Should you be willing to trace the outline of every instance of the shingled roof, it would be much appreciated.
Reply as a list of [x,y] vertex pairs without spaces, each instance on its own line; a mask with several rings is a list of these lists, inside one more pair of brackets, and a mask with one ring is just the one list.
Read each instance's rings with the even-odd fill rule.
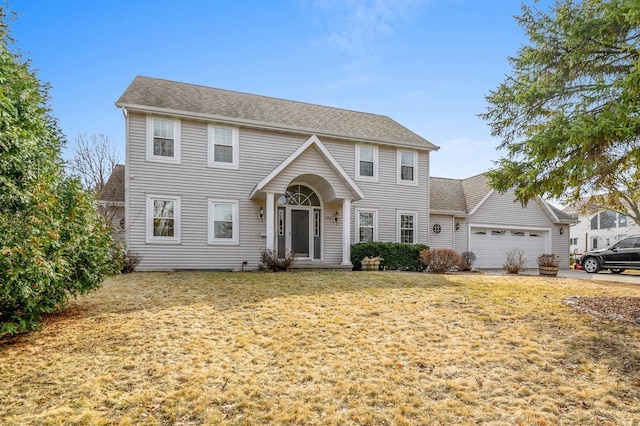
[[471,212],[490,191],[490,190],[483,173],[466,179],[455,179],[432,177],[430,179],[430,208],[432,212],[447,212],[463,214],[467,214]]
[[108,180],[107,181],[100,195],[100,201],[113,202],[118,202],[125,203],[125,165],[115,165]]
[[[464,179],[455,179],[430,177],[430,209],[432,213],[441,213],[467,215],[474,211],[485,198],[491,190],[484,174],[478,175]],[[544,203],[548,208],[548,216],[553,219],[556,223],[571,223],[575,222],[575,218],[548,203]]]
[[432,150],[440,148],[386,116],[275,98],[208,87],[141,76],[137,76],[116,103],[118,107],[149,112],[183,115],[204,119],[217,120],[242,125],[290,131],[360,141],[367,141]]

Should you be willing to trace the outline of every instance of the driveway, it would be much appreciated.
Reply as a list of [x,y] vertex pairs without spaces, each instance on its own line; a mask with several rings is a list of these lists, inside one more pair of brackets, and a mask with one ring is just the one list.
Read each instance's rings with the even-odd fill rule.
[[[602,271],[595,274],[589,274],[582,270],[575,270],[567,269],[565,270],[560,270],[558,274],[559,277],[568,278],[603,281],[617,282],[637,284],[640,285],[640,271],[630,271],[619,274],[613,274],[607,271]],[[505,269],[483,269],[482,272],[488,275],[506,275]],[[532,269],[525,269],[520,272],[520,275],[530,275],[535,276],[539,275],[538,268]]]
[[562,277],[571,278],[602,281],[621,282],[627,283],[640,284],[640,276],[637,271],[624,272],[621,274],[613,274],[607,271],[602,271],[595,274],[589,274],[582,270],[560,270],[558,276]]

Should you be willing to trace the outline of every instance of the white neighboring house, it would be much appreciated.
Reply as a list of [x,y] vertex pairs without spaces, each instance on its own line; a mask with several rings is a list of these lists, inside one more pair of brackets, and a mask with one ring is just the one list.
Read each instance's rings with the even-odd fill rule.
[[570,248],[571,252],[578,255],[590,250],[605,248],[628,236],[640,234],[640,226],[627,216],[610,210],[595,209],[582,213],[580,206],[584,205],[588,198],[584,198],[579,202],[573,204],[563,209],[565,213],[571,215],[577,219],[577,223],[570,228]]

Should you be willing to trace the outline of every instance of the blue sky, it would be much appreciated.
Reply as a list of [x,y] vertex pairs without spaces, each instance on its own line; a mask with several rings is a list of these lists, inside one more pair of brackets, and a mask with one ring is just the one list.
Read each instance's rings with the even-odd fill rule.
[[[488,170],[501,154],[495,150],[500,141],[490,136],[488,125],[476,116],[487,108],[484,96],[501,82],[510,71],[508,60],[527,39],[512,17],[520,12],[520,0],[324,0],[206,1],[124,0],[82,1],[10,0],[10,8],[20,15],[10,25],[16,48],[31,61],[41,81],[50,83],[53,112],[69,141],[64,156],[69,157],[77,133],[104,134],[115,142],[124,161],[124,119],[114,103],[137,74],[141,75],[386,115],[442,148],[431,156],[431,176],[465,178]],[[539,1],[536,6],[544,9],[550,0]]]

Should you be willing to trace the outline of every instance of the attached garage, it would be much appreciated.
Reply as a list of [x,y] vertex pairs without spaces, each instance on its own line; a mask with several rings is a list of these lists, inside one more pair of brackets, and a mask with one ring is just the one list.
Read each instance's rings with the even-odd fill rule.
[[536,268],[537,264],[536,260],[539,255],[545,253],[549,253],[551,245],[550,238],[550,230],[546,229],[518,229],[484,226],[476,226],[470,225],[469,249],[476,254],[477,259],[476,263],[476,267],[481,268],[504,268],[506,253],[510,250],[516,248],[523,250],[526,257],[526,262],[523,268]]

